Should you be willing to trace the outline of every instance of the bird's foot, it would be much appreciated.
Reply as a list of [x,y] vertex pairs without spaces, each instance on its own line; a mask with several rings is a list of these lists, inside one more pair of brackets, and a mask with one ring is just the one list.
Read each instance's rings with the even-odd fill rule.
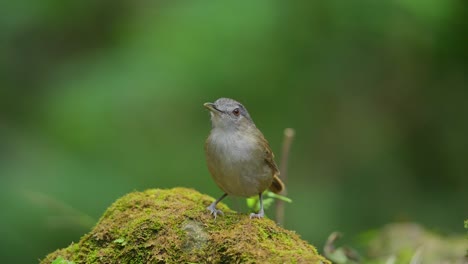
[[259,219],[264,217],[264,215],[265,215],[263,210],[260,210],[257,214],[253,213],[250,214],[250,219],[255,218],[259,218]]
[[224,215],[224,214],[221,210],[217,209],[216,208],[216,204],[212,203],[214,204],[212,204],[205,209],[209,210],[211,215],[213,215],[216,220],[217,215]]

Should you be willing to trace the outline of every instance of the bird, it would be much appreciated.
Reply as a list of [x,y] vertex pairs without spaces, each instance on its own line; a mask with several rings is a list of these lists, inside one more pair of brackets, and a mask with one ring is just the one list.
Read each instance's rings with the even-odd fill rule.
[[258,195],[260,203],[260,208],[258,213],[251,213],[249,218],[263,218],[265,215],[263,205],[263,192],[268,189],[275,193],[280,193],[285,187],[279,176],[280,172],[274,160],[274,155],[267,140],[262,133],[256,126],[245,107],[239,102],[233,99],[227,98],[219,98],[213,103],[208,102],[202,105],[210,111],[212,128],[208,137],[205,143],[205,154],[208,169],[214,181],[220,189],[224,192],[222,196],[209,205],[207,208],[216,220],[217,215],[223,215],[222,211],[216,208],[216,205],[228,195],[242,197],[250,197]]

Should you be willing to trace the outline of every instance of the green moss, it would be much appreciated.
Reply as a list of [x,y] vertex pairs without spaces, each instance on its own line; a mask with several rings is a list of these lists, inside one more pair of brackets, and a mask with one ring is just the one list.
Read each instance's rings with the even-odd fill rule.
[[205,209],[214,199],[190,189],[182,188],[168,190],[155,189],[131,193],[121,198],[109,207],[92,231],[82,237],[79,242],[49,254],[41,263],[51,263],[59,257],[77,263],[220,263],[261,263],[265,262],[274,263],[329,263],[326,259],[318,254],[315,248],[299,238],[295,233],[281,228],[269,219],[251,219],[246,215],[237,214],[221,203],[219,207],[226,213],[215,220]]

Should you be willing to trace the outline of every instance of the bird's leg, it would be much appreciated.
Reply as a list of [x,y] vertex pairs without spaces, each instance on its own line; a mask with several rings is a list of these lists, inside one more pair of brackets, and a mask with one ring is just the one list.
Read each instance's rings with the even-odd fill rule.
[[255,218],[263,218],[264,216],[263,199],[262,193],[260,193],[259,196],[260,205],[260,209],[258,213],[257,214],[253,213],[250,214],[250,219]]
[[208,209],[212,215],[214,215],[215,220],[218,214],[223,215],[223,212],[221,210],[217,209],[216,210],[216,205],[227,196],[227,193],[224,193],[222,196],[212,203],[207,207],[207,211]]

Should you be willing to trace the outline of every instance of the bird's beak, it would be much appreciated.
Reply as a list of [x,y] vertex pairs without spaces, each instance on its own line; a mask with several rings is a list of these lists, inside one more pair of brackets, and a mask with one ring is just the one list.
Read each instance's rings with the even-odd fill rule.
[[209,110],[214,113],[218,113],[217,112],[221,113],[222,111],[216,108],[215,104],[211,103],[207,102],[209,103],[204,103],[203,106]]

